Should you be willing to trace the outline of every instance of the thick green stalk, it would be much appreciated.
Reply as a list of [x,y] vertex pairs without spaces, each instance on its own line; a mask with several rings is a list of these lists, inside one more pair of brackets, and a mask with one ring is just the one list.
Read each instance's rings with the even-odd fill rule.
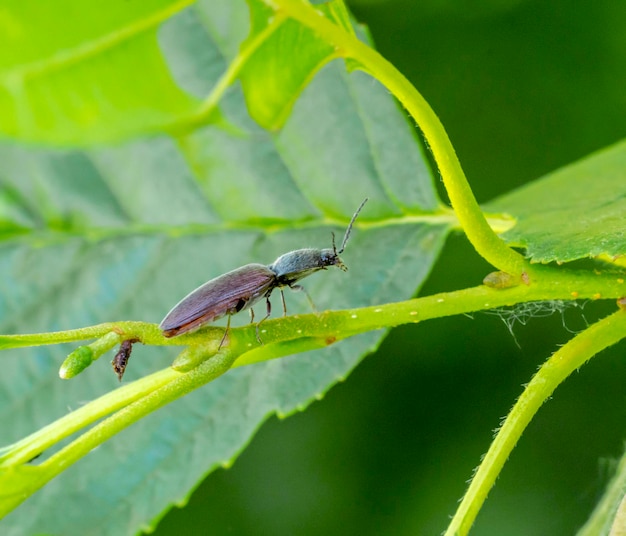
[[524,272],[530,276],[532,268],[519,253],[508,247],[492,230],[479,207],[462,169],[453,147],[441,122],[422,96],[404,76],[389,62],[377,52],[323,16],[309,4],[298,0],[262,0],[281,14],[289,17],[312,29],[323,38],[337,47],[339,55],[350,58],[359,63],[364,70],[383,84],[402,104],[414,119],[424,135],[436,162],[453,208],[466,235],[479,254],[495,267],[520,278]]
[[525,429],[540,407],[552,394],[555,389],[572,373],[592,357],[608,347],[618,342],[626,336],[626,311],[620,310],[594,324],[571,340],[557,351],[550,358],[540,369],[527,386],[507,417],[484,458],[446,532],[447,536],[464,535],[468,533],[482,505],[508,457]]

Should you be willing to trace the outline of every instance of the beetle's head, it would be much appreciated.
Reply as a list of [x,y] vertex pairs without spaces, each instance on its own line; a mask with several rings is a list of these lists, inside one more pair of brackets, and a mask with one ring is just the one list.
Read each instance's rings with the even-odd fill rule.
[[332,266],[336,266],[342,270],[347,271],[347,266],[345,265],[340,257],[335,244],[335,236],[332,232],[332,248],[325,248],[320,251],[320,257],[321,263],[323,267]]

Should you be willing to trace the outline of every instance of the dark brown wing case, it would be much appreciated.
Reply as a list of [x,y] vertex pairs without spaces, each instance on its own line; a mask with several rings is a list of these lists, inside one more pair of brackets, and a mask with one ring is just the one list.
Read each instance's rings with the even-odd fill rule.
[[171,337],[191,331],[227,315],[233,314],[250,307],[274,288],[276,284],[276,274],[266,266],[261,264],[249,264],[224,274],[211,280],[194,290],[173,307],[160,324],[160,328],[166,337]]

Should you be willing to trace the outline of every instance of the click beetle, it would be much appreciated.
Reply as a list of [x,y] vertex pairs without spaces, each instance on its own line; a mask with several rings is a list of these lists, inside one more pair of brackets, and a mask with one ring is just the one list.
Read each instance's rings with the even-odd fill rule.
[[282,255],[269,265],[255,263],[246,265],[214,278],[191,292],[172,308],[159,325],[164,336],[169,338],[193,331],[226,315],[228,319],[226,330],[220,344],[220,349],[224,342],[230,326],[230,316],[247,309],[251,311],[251,321],[254,321],[253,304],[264,298],[266,302],[266,315],[256,324],[256,338],[261,343],[259,335],[259,325],[271,315],[271,307],[270,296],[276,288],[280,289],[284,315],[286,311],[283,289],[285,287],[306,292],[297,282],[301,279],[330,266],[336,266],[345,272],[347,268],[340,257],[343,252],[350,235],[354,222],[368,199],[366,198],[354,214],[347,228],[340,249],[336,248],[334,232],[332,235],[332,248],[319,249],[308,248],[291,251]]

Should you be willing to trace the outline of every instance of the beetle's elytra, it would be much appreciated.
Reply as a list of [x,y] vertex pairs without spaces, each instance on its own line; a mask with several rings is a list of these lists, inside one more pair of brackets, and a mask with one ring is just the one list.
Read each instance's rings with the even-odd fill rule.
[[301,286],[296,284],[300,279],[331,266],[336,266],[345,272],[347,268],[339,256],[344,250],[352,229],[354,222],[368,199],[366,198],[354,214],[346,230],[340,249],[336,249],[334,233],[332,235],[332,248],[318,249],[310,248],[295,250],[280,256],[271,265],[249,264],[228,272],[213,279],[194,290],[173,307],[160,324],[164,337],[173,337],[195,330],[224,316],[228,315],[228,324],[220,345],[221,347],[228,332],[231,316],[245,309],[250,309],[254,321],[252,306],[262,298],[266,299],[266,316],[257,323],[257,340],[261,342],[258,333],[258,326],[271,315],[270,295],[276,288],[280,289],[284,314],[286,314],[283,287],[288,287],[294,290],[304,290]]

